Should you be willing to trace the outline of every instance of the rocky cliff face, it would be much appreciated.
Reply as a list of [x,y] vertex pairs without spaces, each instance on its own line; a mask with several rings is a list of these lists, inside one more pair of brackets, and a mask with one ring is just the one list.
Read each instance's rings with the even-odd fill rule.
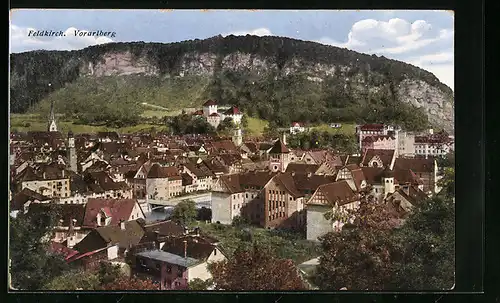
[[[56,52],[36,53],[30,57],[30,53],[14,54],[15,58],[11,58],[11,80],[11,94],[15,102],[19,102],[18,111],[23,111],[27,99],[40,99],[46,92],[42,90],[33,94],[21,92],[21,88],[28,88],[33,77],[38,77],[38,84],[43,79],[49,83],[51,77],[62,86],[81,77],[117,76],[139,74],[162,77],[182,77],[191,76],[212,77],[229,71],[247,74],[257,78],[272,75],[273,79],[299,74],[309,81],[321,86],[330,78],[335,78],[343,83],[344,89],[359,98],[387,89],[389,78],[392,84],[391,95],[399,101],[424,109],[430,122],[453,132],[454,111],[452,91],[431,74],[410,65],[386,59],[304,41],[274,37],[265,38],[253,37],[233,38],[224,39],[188,41],[189,46],[183,49],[184,42],[173,44],[141,44],[135,48],[128,49],[122,44],[115,44],[90,48],[82,50],[80,54],[73,52]],[[52,75],[42,68],[35,68],[30,72],[26,72],[26,66],[30,61],[39,64],[33,57],[46,56],[51,59],[51,53],[61,53],[54,64],[58,70]],[[273,43],[281,40],[281,44],[292,43],[287,48],[276,48],[276,51],[264,52],[260,49],[269,47],[255,47],[256,43]],[[76,56],[79,63],[77,68],[68,67],[68,62],[75,62]],[[226,50],[232,45],[240,42],[244,45],[233,50]],[[248,39],[254,39],[253,44],[248,44]],[[163,53],[155,49],[162,49]],[[60,75],[61,71],[66,74]]]

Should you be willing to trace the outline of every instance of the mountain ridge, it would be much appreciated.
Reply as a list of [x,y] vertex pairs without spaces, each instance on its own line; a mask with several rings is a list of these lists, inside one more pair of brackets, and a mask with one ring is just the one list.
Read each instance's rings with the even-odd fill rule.
[[[384,104],[381,99],[393,99],[395,105],[404,104],[423,109],[431,124],[453,131],[453,91],[430,72],[403,62],[313,42],[274,36],[229,36],[223,37],[219,35],[211,38],[168,43],[122,42],[98,45],[72,51],[35,51],[11,54],[11,112],[23,112],[51,94],[56,89],[61,89],[81,78],[96,78],[108,76],[145,75],[163,79],[192,76],[210,79],[210,86],[207,96],[218,99],[225,103],[236,103],[244,108],[248,106],[252,110],[253,102],[261,102],[268,97],[273,108],[282,106],[295,97],[284,94],[279,82],[294,81],[297,87],[301,84],[312,92],[311,102],[321,103],[328,112],[333,108],[330,104],[335,103],[338,108],[371,102]],[[251,94],[246,87],[260,81],[260,90],[268,90],[277,86],[280,97],[266,94],[256,97],[244,97]],[[308,99],[308,95],[300,92],[302,99]],[[253,112],[264,110],[262,105]],[[52,82],[52,88],[47,86]],[[343,98],[344,102],[337,101]]]

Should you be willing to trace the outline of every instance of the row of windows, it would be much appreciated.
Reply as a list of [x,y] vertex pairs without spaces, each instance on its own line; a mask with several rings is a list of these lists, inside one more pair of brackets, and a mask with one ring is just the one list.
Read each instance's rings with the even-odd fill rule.
[[269,221],[271,221],[275,219],[281,218],[285,218],[286,216],[285,212],[278,212],[277,214],[273,214],[269,216],[268,217]]

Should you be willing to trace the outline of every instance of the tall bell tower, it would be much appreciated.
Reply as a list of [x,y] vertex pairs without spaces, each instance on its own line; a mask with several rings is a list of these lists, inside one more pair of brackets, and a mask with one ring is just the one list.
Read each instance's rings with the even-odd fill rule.
[[76,153],[75,142],[73,134],[74,133],[70,130],[68,133],[68,140],[67,157],[69,162],[68,164],[68,168],[70,171],[77,172],[77,157]]
[[54,101],[52,100],[51,104],[49,117],[48,122],[48,131],[51,132],[58,132],[57,127],[55,119],[54,105]]

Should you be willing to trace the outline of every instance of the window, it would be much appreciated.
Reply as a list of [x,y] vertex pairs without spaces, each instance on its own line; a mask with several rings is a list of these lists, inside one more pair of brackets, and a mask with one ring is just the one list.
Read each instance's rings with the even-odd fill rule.
[[214,250],[214,255],[217,255],[217,249]]
[[292,197],[290,197],[289,200],[292,201]]
[[133,214],[131,218],[132,218],[133,221],[134,219],[134,215]]
[[156,264],[156,269],[159,270],[161,269],[161,265],[160,264]]
[[184,272],[180,269],[177,270],[177,275],[178,277],[182,277],[183,273]]
[[171,265],[167,265],[166,268],[167,273],[171,273],[172,269],[172,266]]
[[248,198],[248,193],[247,194],[246,192],[245,197]]

